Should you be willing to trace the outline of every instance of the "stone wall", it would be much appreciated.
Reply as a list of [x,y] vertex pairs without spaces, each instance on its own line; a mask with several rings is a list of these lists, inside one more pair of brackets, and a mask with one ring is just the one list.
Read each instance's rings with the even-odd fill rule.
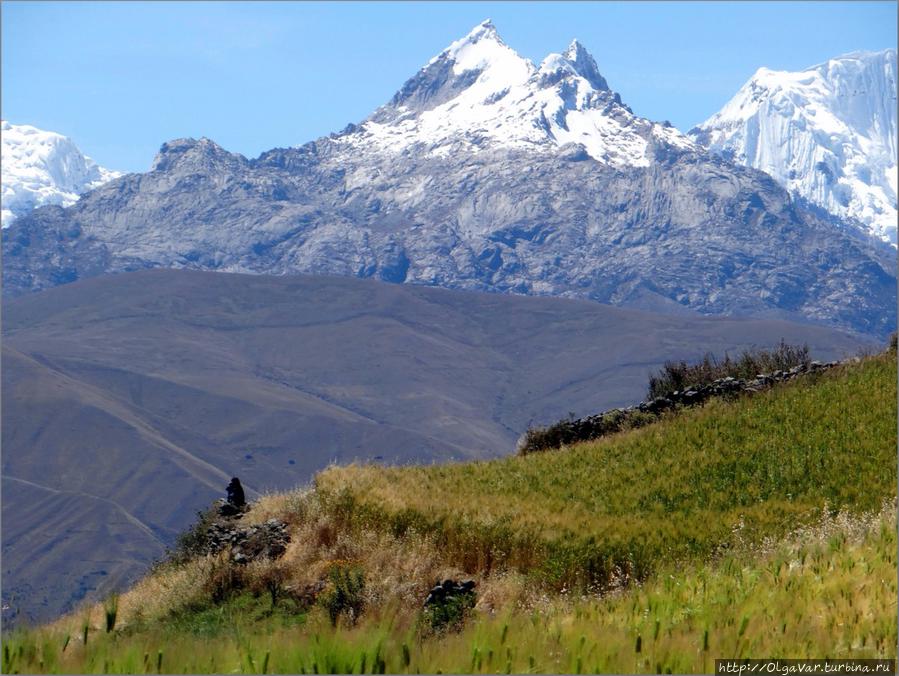
[[715,380],[710,383],[667,393],[663,396],[630,407],[613,409],[583,418],[564,420],[547,427],[530,428],[520,439],[517,450],[519,455],[555,449],[578,442],[591,440],[620,431],[640,427],[655,421],[666,412],[699,405],[714,397],[736,397],[770,388],[776,384],[814,373],[819,373],[840,365],[837,361],[828,362],[810,361],[785,370],[759,374],[753,379],[749,380],[727,377]]

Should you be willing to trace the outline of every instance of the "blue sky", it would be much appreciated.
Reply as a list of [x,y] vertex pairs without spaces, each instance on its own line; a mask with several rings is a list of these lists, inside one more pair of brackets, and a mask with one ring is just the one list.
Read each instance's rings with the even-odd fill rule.
[[761,65],[777,69],[800,69],[853,50],[896,47],[897,4],[893,2],[653,2],[351,3],[26,2],[6,0],[2,5],[2,116],[11,122],[29,124],[70,135],[83,150],[106,167],[129,171],[145,171],[162,142],[180,136],[208,136],[230,150],[254,157],[268,148],[300,144],[363,119],[387,99],[430,58],[485,18],[492,18],[504,42],[535,62],[577,38],[594,54],[602,74],[637,114],[657,120],[667,119],[684,131],[717,111]]

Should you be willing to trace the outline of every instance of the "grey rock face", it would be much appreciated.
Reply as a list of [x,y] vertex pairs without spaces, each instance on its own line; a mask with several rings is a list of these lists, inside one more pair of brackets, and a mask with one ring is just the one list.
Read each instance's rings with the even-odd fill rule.
[[458,158],[431,158],[410,152],[399,163],[381,155],[353,156],[328,139],[299,149],[271,151],[250,162],[207,141],[167,144],[149,174],[129,175],[91,193],[70,209],[45,208],[19,220],[17,227],[3,233],[4,291],[13,295],[99,274],[157,266],[271,274],[326,273],[475,290],[576,297],[647,309],[682,308],[715,315],[798,316],[881,336],[895,327],[895,270],[891,248],[855,235],[839,221],[800,210],[769,176],[692,153],[672,153],[647,169],[613,170],[588,159],[574,162],[563,155],[489,151]]
[[[895,250],[864,237],[834,217],[801,209],[768,175],[712,157],[673,130],[637,117],[610,91],[583,46],[574,43],[565,55],[550,55],[538,71],[529,62],[521,67],[523,81],[496,91],[468,107],[479,115],[494,114],[511,126],[507,143],[476,121],[446,130],[438,114],[457,114],[492,67],[488,57],[460,73],[456,59],[476,48],[514,58],[486,23],[430,63],[366,123],[298,148],[272,150],[251,161],[205,140],[181,139],[164,144],[149,173],[128,175],[91,192],[70,209],[38,209],[3,235],[4,293],[16,295],[93,275],[157,266],[271,274],[314,273],[372,277],[388,281],[507,293],[577,297],[643,309],[709,314],[801,318],[879,336],[889,334],[896,322]],[[585,118],[615,130],[584,145],[562,140]],[[531,100],[552,95],[553,106],[534,107]]]
[[587,79],[596,90],[609,90],[608,84],[604,77],[600,74],[596,63],[592,56],[579,41],[573,40],[564,56],[570,62],[577,72]]

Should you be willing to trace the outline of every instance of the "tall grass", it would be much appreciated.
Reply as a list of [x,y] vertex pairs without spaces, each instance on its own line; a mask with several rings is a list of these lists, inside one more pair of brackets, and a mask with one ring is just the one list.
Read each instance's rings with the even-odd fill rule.
[[666,573],[628,592],[597,599],[569,594],[551,596],[526,607],[511,605],[494,613],[480,612],[459,632],[430,636],[417,631],[415,616],[395,605],[372,612],[355,625],[331,624],[324,609],[315,610],[301,630],[261,618],[252,626],[227,627],[201,638],[158,622],[137,632],[120,631],[93,637],[88,645],[74,645],[63,651],[63,636],[48,630],[14,634],[4,642],[4,673],[165,673],[666,673],[707,673],[713,671],[715,657],[775,656],[797,658],[896,657],[897,548],[895,502],[888,503],[878,514],[825,516],[782,541],[733,552],[713,561]]
[[722,361],[710,353],[706,353],[701,361],[691,364],[684,361],[668,361],[657,373],[649,376],[648,399],[665,396],[671,392],[708,385],[718,379],[729,377],[744,379],[753,379],[759,374],[789,369],[798,365],[806,365],[811,362],[808,345],[789,345],[782,340],[776,349],[770,350],[746,350],[733,360],[727,353]]
[[554,588],[604,589],[647,578],[661,561],[699,559],[733,546],[740,539],[756,540],[781,533],[819,513],[822,508],[866,510],[896,492],[896,357],[886,354],[781,386],[765,394],[732,402],[715,401],[705,407],[623,435],[572,446],[565,454],[540,454],[492,461],[438,466],[390,468],[360,465],[333,468],[317,476],[316,488],[345,527],[385,528],[398,535],[409,530],[433,534],[439,546],[465,571],[486,573],[507,567],[528,573]]

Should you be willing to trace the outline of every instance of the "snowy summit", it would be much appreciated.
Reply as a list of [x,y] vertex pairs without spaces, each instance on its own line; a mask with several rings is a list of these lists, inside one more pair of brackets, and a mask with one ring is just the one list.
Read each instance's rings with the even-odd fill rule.
[[101,167],[84,155],[70,139],[57,133],[46,131],[27,125],[15,125],[3,120],[0,135],[2,142],[2,227],[6,228],[18,217],[37,207],[51,204],[69,206],[78,200],[79,196],[122,174]]
[[344,138],[344,142],[361,147],[378,147],[387,152],[401,152],[413,146],[427,148],[430,156],[445,156],[457,152],[475,152],[488,148],[520,149],[553,148],[573,144],[572,149],[610,166],[649,166],[657,144],[687,149],[695,145],[675,128],[637,117],[609,87],[589,52],[575,39],[564,52],[549,54],[538,67],[502,42],[492,22],[488,19],[429,61],[388,103]]
[[689,133],[696,141],[739,162],[769,173],[790,191],[839,216],[857,219],[869,233],[895,245],[897,241],[897,51],[893,49],[876,52],[855,52],[799,72],[777,71],[761,68],[718,113]]

